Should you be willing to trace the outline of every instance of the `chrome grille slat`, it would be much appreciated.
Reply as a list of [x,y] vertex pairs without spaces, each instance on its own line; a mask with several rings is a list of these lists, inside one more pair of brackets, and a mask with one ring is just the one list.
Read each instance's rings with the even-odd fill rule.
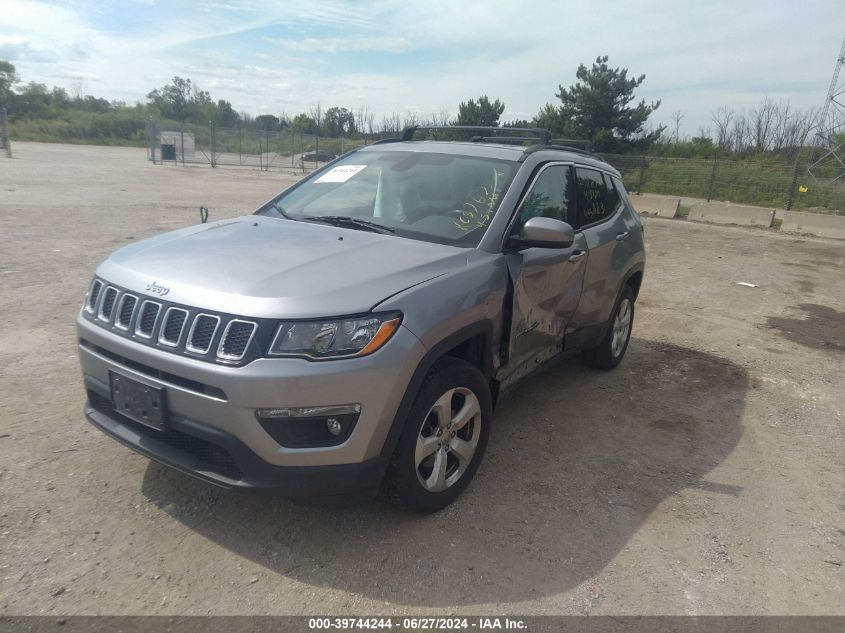
[[232,319],[227,325],[220,342],[217,352],[217,358],[229,361],[238,361],[243,358],[251,342],[257,328],[257,324],[255,322],[238,319]]
[[220,316],[202,313],[197,315],[192,324],[186,342],[186,350],[196,353],[203,354],[208,352],[216,334],[220,321]]
[[103,282],[98,279],[94,279],[89,290],[86,305],[86,311],[93,315],[96,311],[99,295],[103,287]]
[[98,318],[103,321],[110,322],[119,291],[115,288],[110,286],[104,291],[98,314]]
[[171,307],[166,310],[159,333],[158,343],[174,348],[178,346],[188,317],[188,311],[180,308]]
[[114,325],[121,330],[128,331],[138,302],[138,298],[132,294],[125,293],[120,297],[117,310],[117,314]]
[[136,322],[135,335],[149,339],[152,337],[161,307],[160,303],[149,300],[145,300],[140,309],[139,315]]

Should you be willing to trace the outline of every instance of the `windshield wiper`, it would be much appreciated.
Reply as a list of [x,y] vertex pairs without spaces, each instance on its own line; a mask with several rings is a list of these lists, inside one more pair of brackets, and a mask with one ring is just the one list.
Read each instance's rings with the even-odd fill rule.
[[294,221],[298,221],[298,219],[294,217],[287,213],[283,207],[278,204],[274,202],[270,204],[270,208],[280,214],[283,218]]
[[393,234],[396,232],[393,228],[363,219],[349,216],[328,216],[315,216],[304,218],[308,222],[323,222],[334,226],[350,228],[356,228],[384,234]]

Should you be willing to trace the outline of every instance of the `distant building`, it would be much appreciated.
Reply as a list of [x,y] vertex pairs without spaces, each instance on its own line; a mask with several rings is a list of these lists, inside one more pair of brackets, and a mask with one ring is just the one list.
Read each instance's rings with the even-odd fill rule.
[[173,160],[180,161],[184,158],[186,160],[193,160],[195,152],[195,141],[194,134],[190,132],[170,131],[161,131],[159,134],[159,140],[162,160]]

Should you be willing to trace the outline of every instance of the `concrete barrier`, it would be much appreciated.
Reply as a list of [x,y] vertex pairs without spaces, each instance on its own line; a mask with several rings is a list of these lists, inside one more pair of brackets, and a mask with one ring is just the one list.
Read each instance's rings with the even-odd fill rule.
[[722,224],[731,224],[751,226],[771,227],[775,214],[775,209],[743,205],[738,205],[727,202],[719,202],[711,201],[693,205],[690,209],[688,220]]
[[845,239],[845,216],[812,213],[793,211],[785,211],[781,230],[834,238]]
[[680,197],[652,194],[632,194],[629,197],[636,211],[641,214],[652,215],[671,218],[676,217],[680,203]]

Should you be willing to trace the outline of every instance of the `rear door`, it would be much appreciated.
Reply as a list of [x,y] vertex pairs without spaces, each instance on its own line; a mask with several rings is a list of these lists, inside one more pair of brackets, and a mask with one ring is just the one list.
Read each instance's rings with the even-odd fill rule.
[[592,168],[575,166],[578,209],[578,227],[584,238],[589,254],[589,261],[585,272],[583,289],[577,312],[572,321],[573,328],[577,328],[605,323],[610,317],[623,276],[628,269],[631,258],[632,234],[636,227],[631,225],[631,218],[624,212],[624,204],[611,179],[607,174]]
[[[527,373],[535,366],[560,351],[566,326],[577,307],[583,281],[587,254],[584,236],[577,232],[572,246],[560,249],[542,248],[530,248],[518,251],[507,251],[505,255],[512,283],[512,311],[509,338],[508,358],[501,377],[505,383]],[[518,234],[527,220],[536,216],[551,217],[576,225],[574,177],[571,165],[558,163],[545,164],[536,175],[523,197],[508,235]]]

